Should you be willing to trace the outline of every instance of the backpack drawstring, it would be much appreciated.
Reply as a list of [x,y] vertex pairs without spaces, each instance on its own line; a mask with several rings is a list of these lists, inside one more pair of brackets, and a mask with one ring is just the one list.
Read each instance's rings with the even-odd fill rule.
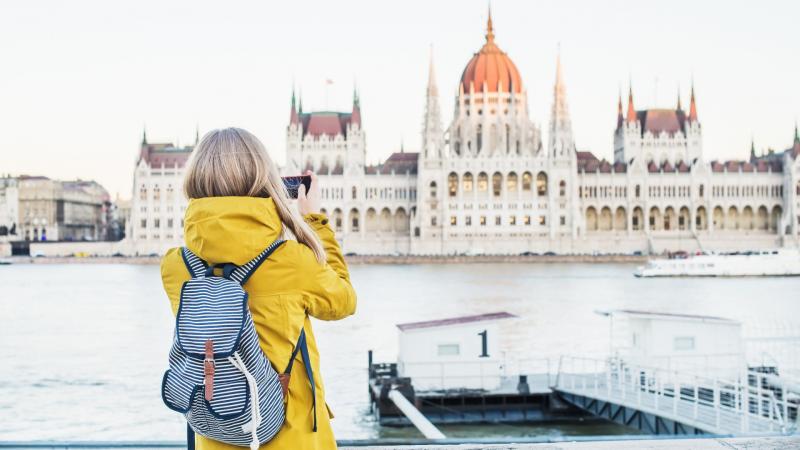
[[262,419],[260,413],[258,387],[255,379],[252,374],[248,371],[238,352],[235,352],[232,357],[227,357],[233,366],[242,372],[246,379],[251,391],[251,421],[241,427],[244,432],[251,431],[252,439],[250,446],[250,450],[258,450],[260,443],[257,435],[257,431]]

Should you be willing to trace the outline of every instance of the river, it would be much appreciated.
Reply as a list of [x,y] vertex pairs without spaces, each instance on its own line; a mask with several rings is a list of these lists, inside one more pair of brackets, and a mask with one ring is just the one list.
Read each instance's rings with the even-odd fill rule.
[[[314,322],[322,360],[321,370],[328,390],[328,401],[337,418],[333,422],[337,437],[349,439],[404,436],[416,437],[415,431],[380,428],[370,416],[366,385],[367,350],[375,349],[375,361],[395,361],[397,348],[397,323],[507,310],[521,317],[505,326],[502,349],[528,358],[553,357],[563,354],[605,356],[608,351],[608,322],[596,310],[621,308],[717,315],[743,321],[745,325],[766,326],[800,316],[800,278],[684,279],[635,279],[630,264],[534,264],[354,265],[350,272],[359,297],[358,314],[340,322]],[[177,440],[185,437],[181,417],[161,404],[159,389],[174,325],[156,265],[94,264],[17,264],[0,268],[0,440]],[[626,430],[613,426],[544,426],[452,427],[444,431],[453,436],[615,434]]]

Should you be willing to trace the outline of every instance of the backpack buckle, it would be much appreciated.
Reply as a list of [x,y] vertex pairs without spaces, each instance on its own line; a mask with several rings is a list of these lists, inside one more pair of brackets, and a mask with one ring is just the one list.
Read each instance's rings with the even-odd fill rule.
[[204,378],[203,382],[204,386],[204,395],[206,401],[211,401],[213,398],[213,387],[215,370],[215,366],[213,346],[213,340],[209,339],[205,341]]

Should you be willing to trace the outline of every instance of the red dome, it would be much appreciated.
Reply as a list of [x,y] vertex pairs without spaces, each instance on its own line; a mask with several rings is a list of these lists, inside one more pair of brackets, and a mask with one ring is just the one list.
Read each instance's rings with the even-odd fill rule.
[[487,27],[486,42],[479,52],[474,55],[465,68],[461,78],[461,83],[465,93],[470,92],[470,85],[473,85],[476,92],[482,92],[484,82],[486,83],[488,92],[511,92],[522,93],[522,81],[517,68],[511,59],[495,44],[491,17],[490,13]]

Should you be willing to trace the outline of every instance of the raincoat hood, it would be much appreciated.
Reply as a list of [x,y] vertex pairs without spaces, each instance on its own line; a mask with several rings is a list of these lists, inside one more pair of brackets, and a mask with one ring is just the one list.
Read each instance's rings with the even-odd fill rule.
[[270,198],[244,197],[209,197],[198,199],[191,199],[185,214],[184,225],[185,245],[194,253],[207,262],[213,264],[229,262],[239,265],[245,264],[260,253],[282,234],[282,224],[279,218],[274,201]]

